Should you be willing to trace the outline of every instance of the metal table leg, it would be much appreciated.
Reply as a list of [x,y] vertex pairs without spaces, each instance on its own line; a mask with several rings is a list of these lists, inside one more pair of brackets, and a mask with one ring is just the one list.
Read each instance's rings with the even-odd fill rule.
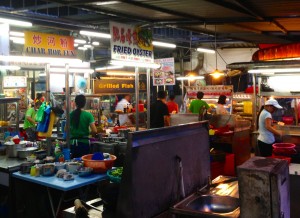
[[53,203],[53,200],[50,192],[50,188],[48,186],[47,188],[48,198],[49,198],[51,209],[53,217],[56,218],[58,214],[61,204],[64,198],[65,192],[62,192],[61,196],[60,197],[58,205],[56,211],[55,211]]

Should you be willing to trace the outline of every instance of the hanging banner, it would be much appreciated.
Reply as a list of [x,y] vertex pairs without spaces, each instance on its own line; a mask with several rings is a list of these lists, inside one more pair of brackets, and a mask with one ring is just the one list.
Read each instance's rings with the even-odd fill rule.
[[200,86],[196,88],[194,88],[186,87],[187,91],[187,97],[190,98],[197,98],[197,92],[199,91],[204,93],[204,98],[214,97],[222,95],[229,96],[231,96],[233,93],[233,86],[231,85],[211,85],[207,86]]
[[154,62],[158,64],[160,64],[161,67],[158,69],[154,69],[153,72],[153,86],[173,85],[175,85],[175,69],[174,58],[166,58],[162,59],[155,59]]
[[52,34],[41,33],[37,32],[33,32],[25,31],[25,34],[24,39],[25,37],[24,51],[26,55],[41,56],[62,57],[67,58],[71,57],[75,57],[76,55],[74,47],[74,38],[69,36],[56,35]]
[[115,60],[130,61],[149,63],[153,63],[153,51],[152,38],[152,34],[151,30],[147,29],[143,29],[129,25],[114,22],[110,22],[111,46],[111,58]]

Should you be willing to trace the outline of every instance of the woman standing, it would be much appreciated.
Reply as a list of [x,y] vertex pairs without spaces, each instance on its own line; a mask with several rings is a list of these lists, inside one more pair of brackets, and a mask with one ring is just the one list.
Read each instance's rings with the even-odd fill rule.
[[259,132],[258,141],[258,146],[260,151],[260,155],[264,157],[271,156],[272,154],[272,144],[274,144],[275,140],[275,135],[282,136],[282,133],[278,131],[273,127],[273,123],[272,114],[273,113],[278,109],[282,109],[282,108],[275,99],[271,99],[267,101],[266,100],[264,107],[259,116],[258,125],[258,134]]
[[80,157],[82,156],[90,153],[89,139],[90,131],[91,128],[91,134],[93,135],[97,133],[97,130],[95,124],[93,115],[83,109],[86,103],[86,99],[84,95],[77,95],[75,99],[76,109],[70,113],[70,130],[71,148],[71,152],[73,156],[73,158],[76,157]]
[[218,103],[217,107],[216,108],[216,114],[229,114],[229,113],[224,106],[226,103],[226,96],[224,95],[220,95],[217,103]]

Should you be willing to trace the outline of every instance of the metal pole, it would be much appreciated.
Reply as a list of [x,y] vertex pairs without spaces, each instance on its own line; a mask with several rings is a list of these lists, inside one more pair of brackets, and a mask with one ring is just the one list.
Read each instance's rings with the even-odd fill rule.
[[70,98],[69,81],[69,64],[66,64],[65,67],[66,71],[65,78],[65,90],[66,108],[66,132],[67,130],[66,139],[66,145],[69,149],[70,145],[70,115],[69,117],[70,111]]
[[[257,94],[259,93],[256,93],[256,78],[254,73],[252,76],[253,85],[252,83],[253,87],[253,94],[252,103],[253,117],[254,115],[253,119],[254,123],[253,124],[253,128],[254,126],[253,130],[256,130],[257,126],[256,127],[257,119],[257,105],[256,107],[257,99]],[[260,104],[259,105],[260,107]]]
[[150,129],[150,75],[151,71],[150,68],[148,68],[146,73],[147,79],[146,84],[147,82],[147,129]]
[[46,91],[45,96],[46,94],[45,98],[46,96],[46,102],[49,102],[50,100],[50,64],[47,64],[46,67],[45,71],[46,75]]
[[136,114],[135,118],[136,122],[136,131],[140,130],[139,129],[139,113],[138,109],[139,99],[139,78],[138,67],[135,67],[135,95],[136,103],[135,108]]

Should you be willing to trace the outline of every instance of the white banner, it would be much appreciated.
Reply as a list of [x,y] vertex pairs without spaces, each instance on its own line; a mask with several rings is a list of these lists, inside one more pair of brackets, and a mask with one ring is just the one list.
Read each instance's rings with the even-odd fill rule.
[[131,61],[149,63],[153,63],[153,51],[152,38],[152,34],[151,30],[138,28],[131,25],[122,24],[114,22],[110,22],[111,46],[111,59],[118,60],[127,61]]
[[175,85],[175,69],[174,58],[166,58],[162,59],[155,59],[154,62],[161,65],[162,66],[158,69],[154,69],[153,72],[153,84],[154,86],[171,85]]

